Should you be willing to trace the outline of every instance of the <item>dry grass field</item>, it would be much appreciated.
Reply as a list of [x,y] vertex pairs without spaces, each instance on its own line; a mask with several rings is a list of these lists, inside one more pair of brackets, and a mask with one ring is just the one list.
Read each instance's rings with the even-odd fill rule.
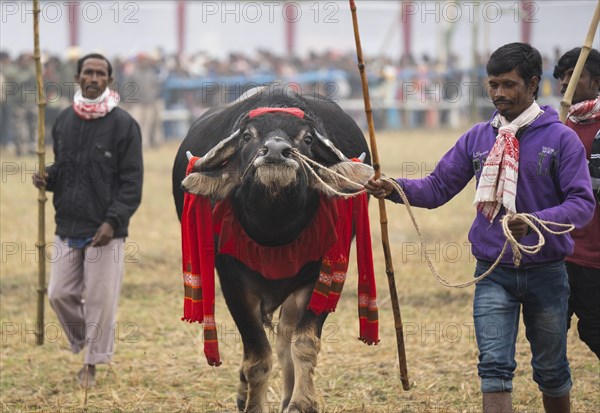
[[[381,248],[377,204],[371,203],[373,245],[380,306],[381,344],[369,348],[358,340],[355,267],[351,265],[348,280],[337,311],[328,318],[315,377],[323,412],[481,412],[479,381],[476,370],[477,353],[472,320],[472,297],[474,288],[449,289],[438,284],[423,261],[415,232],[403,206],[388,203],[389,225],[396,278],[405,329],[405,340],[411,391],[401,390],[393,322]],[[222,412],[235,410],[235,393],[242,343],[218,291],[216,315],[224,364],[218,368],[208,367],[202,353],[201,326],[182,323],[182,282],[180,274],[179,228],[170,193],[171,166],[177,143],[146,152],[143,203],[133,219],[127,244],[126,271],[118,316],[116,353],[112,365],[97,368],[98,385],[88,392],[87,412]],[[1,356],[0,403],[3,412],[55,411],[84,411],[84,394],[74,378],[83,357],[72,354],[46,301],[45,345],[37,347],[33,333],[36,313],[36,192],[30,182],[35,165],[34,157],[18,158],[3,154],[1,194]],[[415,211],[439,271],[454,283],[471,279],[475,265],[466,239],[474,211],[471,202],[474,192],[472,185],[450,203],[434,211]],[[399,134],[378,134],[383,172],[392,176],[421,177],[431,171],[439,157],[454,143],[460,132],[416,131]],[[600,412],[599,361],[579,339],[575,330],[569,331],[569,355],[574,383],[572,398],[573,412]],[[514,382],[514,408],[515,412],[542,412],[541,397],[531,378],[530,349],[523,333],[519,334],[517,349],[518,365]],[[274,412],[280,402],[281,374],[275,362],[269,395]],[[47,205],[47,240],[51,240],[54,228],[51,196]]]

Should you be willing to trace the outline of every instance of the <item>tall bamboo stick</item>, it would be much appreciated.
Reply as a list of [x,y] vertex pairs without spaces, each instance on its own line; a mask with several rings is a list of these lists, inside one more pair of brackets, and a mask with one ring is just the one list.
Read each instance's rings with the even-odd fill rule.
[[[401,382],[404,390],[409,390],[410,386],[408,378],[407,365],[404,342],[403,328],[398,297],[395,283],[395,279],[389,240],[387,224],[388,220],[385,205],[385,200],[379,199],[379,206],[381,231],[386,270],[395,325]],[[372,161],[376,179],[380,177],[381,173],[375,133],[367,79],[365,69],[362,52],[355,1],[349,0],[352,15],[359,71],[360,71],[365,109],[367,119],[370,141],[370,146],[372,157]]]
[[[41,186],[38,191],[38,240],[36,244],[37,249],[38,269],[37,306],[37,316],[35,333],[36,339],[36,343],[41,346],[44,342],[44,303],[46,290],[45,277],[45,207],[46,199],[45,186]],[[45,109],[46,103],[43,91],[43,87],[41,59],[39,40],[39,19],[40,13],[39,0],[33,0],[34,30],[34,56],[36,68],[38,110],[38,139],[37,143],[38,165],[38,172],[40,176],[44,176],[45,172]]]
[[600,0],[598,0],[596,7],[585,41],[574,69],[567,88],[561,102],[560,113],[560,118],[561,122],[566,123],[568,112],[570,108],[575,90],[588,56],[591,50],[596,31],[600,20]]

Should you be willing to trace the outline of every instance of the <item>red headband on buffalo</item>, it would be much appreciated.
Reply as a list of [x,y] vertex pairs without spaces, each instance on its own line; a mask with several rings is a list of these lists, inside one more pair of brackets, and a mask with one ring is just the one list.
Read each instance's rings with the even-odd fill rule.
[[262,107],[250,111],[248,114],[249,118],[252,118],[269,113],[280,113],[289,114],[297,117],[303,120],[305,113],[301,109],[297,108],[290,108],[268,107]]

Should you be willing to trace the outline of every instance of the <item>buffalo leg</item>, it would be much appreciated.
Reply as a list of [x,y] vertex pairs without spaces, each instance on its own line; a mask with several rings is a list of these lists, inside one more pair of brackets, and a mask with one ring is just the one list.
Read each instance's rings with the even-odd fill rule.
[[306,303],[312,292],[313,286],[309,285],[291,294],[282,305],[277,328],[276,346],[278,359],[281,366],[283,379],[283,390],[281,406],[280,410],[283,412],[288,406],[294,389],[294,365],[291,352],[291,346],[296,327],[299,320],[298,317]]
[[244,349],[244,354],[240,372],[240,382],[238,386],[238,398],[237,403],[239,409],[249,413],[268,413],[267,399],[268,381],[272,366],[272,357],[271,348],[263,326],[260,305],[260,299],[254,295],[237,289],[224,287],[223,293],[232,316],[241,335]]
[[[244,359],[242,365],[242,372],[246,379],[247,383],[247,396],[245,413],[267,413],[269,410],[267,404],[268,379],[271,371],[272,363],[271,351],[265,336],[265,342],[267,351],[262,353],[257,351],[253,348],[249,351],[244,350]],[[245,348],[248,346],[244,343]],[[238,398],[242,395],[238,394]]]
[[288,408],[288,413],[295,413],[297,412],[308,413],[318,412],[317,396],[314,384],[314,371],[316,366],[318,353],[320,349],[320,333],[327,314],[317,316],[306,308],[306,301],[303,307],[303,314],[299,322],[293,335],[291,346],[291,354],[294,367],[294,387],[291,399]]
[[240,412],[242,412],[245,410],[247,398],[248,390],[248,383],[246,377],[244,373],[244,361],[243,359],[240,367],[239,376],[239,381],[237,391],[237,407]]

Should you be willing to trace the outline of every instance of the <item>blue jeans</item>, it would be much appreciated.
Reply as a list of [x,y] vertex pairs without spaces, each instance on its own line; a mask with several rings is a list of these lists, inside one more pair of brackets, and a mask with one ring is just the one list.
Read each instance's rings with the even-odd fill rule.
[[[566,353],[569,286],[565,263],[560,261],[531,268],[516,269],[505,267],[498,267],[486,278],[476,284],[473,312],[476,336],[479,352],[478,374],[481,378],[481,392],[493,392],[512,391],[512,380],[516,366],[515,351],[521,305],[527,338],[530,343],[532,355],[533,378],[542,393],[551,397],[560,397],[566,395],[572,386],[569,364]],[[481,275],[490,267],[489,263],[478,261],[475,276]]]

